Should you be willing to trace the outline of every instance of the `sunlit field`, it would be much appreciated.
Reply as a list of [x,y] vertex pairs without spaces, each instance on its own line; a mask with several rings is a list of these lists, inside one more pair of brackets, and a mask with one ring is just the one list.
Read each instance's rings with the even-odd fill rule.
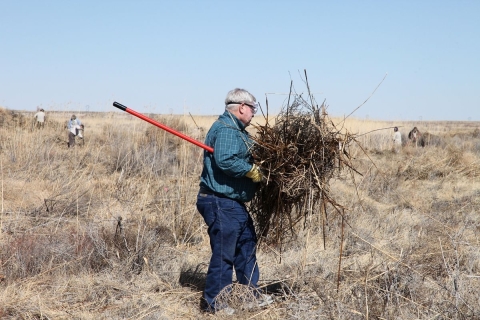
[[[0,242],[0,319],[222,319],[226,315],[201,313],[199,308],[210,252],[206,227],[195,206],[202,163],[202,149],[124,112],[96,113],[75,113],[85,125],[84,139],[74,148],[68,148],[65,124],[72,114],[47,111],[47,123],[44,129],[33,128],[33,113],[20,113],[0,108],[0,165],[1,187]],[[401,122],[332,118],[337,128],[354,134],[357,140],[348,147],[349,155],[358,173],[342,172],[331,182],[331,196],[346,208],[343,219],[337,211],[328,208],[325,229],[317,211],[299,225],[298,236],[280,245],[262,243],[258,250],[262,286],[276,301],[267,307],[246,310],[239,307],[231,318],[242,319],[480,319],[480,122],[418,121]],[[164,115],[146,115],[202,142],[216,116]],[[408,132],[415,127],[436,137],[435,142],[423,148],[408,142]],[[405,144],[397,153],[393,148],[393,129],[398,126]],[[251,124],[265,125],[266,119],[257,114]],[[255,126],[248,129],[254,136]]]

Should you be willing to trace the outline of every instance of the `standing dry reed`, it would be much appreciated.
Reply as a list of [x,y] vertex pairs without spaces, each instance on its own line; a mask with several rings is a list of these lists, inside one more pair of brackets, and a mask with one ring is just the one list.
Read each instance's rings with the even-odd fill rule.
[[[22,116],[12,111],[0,109],[0,152],[3,168],[3,212],[0,225],[0,319],[220,319],[220,315],[208,316],[199,313],[198,306],[210,254],[210,249],[204,223],[195,208],[198,177],[201,171],[201,150],[160,132],[152,132],[147,125],[120,113],[87,113],[80,116],[86,127],[85,145],[73,151],[66,147],[67,136],[62,124],[68,114],[49,112],[51,123],[40,133],[20,121]],[[262,310],[238,310],[235,319],[396,319],[480,319],[480,247],[478,241],[480,221],[480,139],[476,130],[480,124],[473,122],[401,122],[347,119],[343,127],[354,133],[362,148],[355,143],[349,145],[348,156],[336,146],[334,158],[342,157],[342,166],[350,164],[364,176],[354,172],[357,184],[336,175],[341,166],[335,161],[316,162],[313,177],[322,173],[321,168],[333,170],[327,188],[329,198],[347,209],[343,237],[341,227],[342,219],[333,205],[323,206],[309,206],[313,192],[305,197],[304,213],[313,210],[309,217],[326,217],[327,225],[305,229],[298,222],[286,236],[296,233],[281,254],[281,262],[276,246],[261,246],[257,255],[261,271],[260,285],[275,296],[275,303]],[[448,143],[445,148],[434,146],[423,148],[404,147],[398,154],[390,150],[390,132],[378,131],[359,137],[363,133],[397,124],[402,132],[414,126],[441,136]],[[194,118],[198,125],[207,128],[216,118]],[[180,117],[169,116],[159,121],[173,127]],[[311,128],[315,120],[302,119],[298,126]],[[305,220],[294,205],[290,217]],[[338,249],[342,243],[343,247],[340,278]],[[320,246],[326,230],[329,234],[326,247]],[[275,228],[272,224],[267,236],[274,241]],[[328,132],[335,133],[334,125],[327,120]],[[304,185],[319,189],[315,179]],[[179,123],[179,129],[192,130],[196,125],[184,126]],[[286,195],[294,197],[297,189],[290,189]],[[284,151],[292,162],[297,156]],[[33,117],[33,113],[24,113],[24,120]]]

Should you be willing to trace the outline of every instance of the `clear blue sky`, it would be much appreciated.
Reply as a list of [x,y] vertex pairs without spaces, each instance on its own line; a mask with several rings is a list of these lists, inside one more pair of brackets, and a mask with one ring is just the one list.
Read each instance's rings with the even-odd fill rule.
[[[465,120],[480,121],[480,1],[412,1],[288,1],[284,0],[230,1],[173,1],[82,1],[64,0],[52,1],[0,0],[0,106],[12,109],[34,111],[38,105],[48,110],[95,111],[115,111],[112,101],[117,101],[139,112],[209,114],[216,115],[223,112],[225,95],[231,88],[240,87],[249,90],[265,106],[265,93],[288,93],[291,79],[298,93],[307,91],[300,76],[306,68],[311,89],[319,103],[326,99],[330,116],[346,116],[368,98],[387,73],[386,78],[369,101],[354,113],[354,117],[387,120]],[[269,95],[271,113],[278,111],[286,96]]]

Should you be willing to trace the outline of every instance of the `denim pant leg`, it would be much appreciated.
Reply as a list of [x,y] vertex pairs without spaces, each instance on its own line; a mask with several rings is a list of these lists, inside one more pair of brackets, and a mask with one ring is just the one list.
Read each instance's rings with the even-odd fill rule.
[[243,209],[247,218],[247,219],[240,232],[239,238],[237,243],[234,264],[237,279],[240,284],[247,285],[257,288],[259,277],[259,270],[256,258],[256,249],[257,239],[254,226],[252,219],[244,207]]
[[238,223],[234,217],[236,216],[236,209],[239,205],[236,201],[211,195],[198,195],[197,200],[197,208],[203,217],[208,227],[208,231],[212,253],[211,259],[207,273],[204,297],[210,308],[214,310],[222,306],[215,306],[215,298],[223,288],[232,284],[233,268],[236,246],[240,228]]

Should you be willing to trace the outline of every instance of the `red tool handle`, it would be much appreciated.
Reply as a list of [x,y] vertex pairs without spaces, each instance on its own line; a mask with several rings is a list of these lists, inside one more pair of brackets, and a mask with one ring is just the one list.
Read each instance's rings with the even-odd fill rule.
[[114,102],[113,105],[114,106],[135,116],[160,128],[181,138],[185,140],[202,148],[211,153],[213,153],[213,148],[202,143],[190,137],[171,128],[142,114],[130,109],[123,105],[117,102]]

